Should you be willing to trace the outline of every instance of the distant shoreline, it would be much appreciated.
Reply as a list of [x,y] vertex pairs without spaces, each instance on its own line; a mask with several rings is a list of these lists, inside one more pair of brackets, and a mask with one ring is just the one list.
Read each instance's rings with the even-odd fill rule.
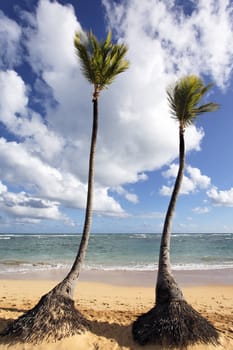
[[[157,268],[160,240],[159,236],[147,234],[130,234],[118,235],[108,234],[103,237],[95,235],[90,238],[88,249],[83,268],[78,282],[102,283],[114,286],[154,288],[157,275]],[[1,240],[0,249],[0,280],[17,280],[52,281],[56,282],[62,280],[69,270],[74,260],[78,243],[76,237],[55,235],[55,236],[46,235],[20,236],[6,236]],[[233,262],[232,258],[233,240],[233,234],[223,234],[199,235],[182,234],[173,236],[171,255],[171,260],[173,272],[177,281],[181,287],[215,285],[233,286]]]

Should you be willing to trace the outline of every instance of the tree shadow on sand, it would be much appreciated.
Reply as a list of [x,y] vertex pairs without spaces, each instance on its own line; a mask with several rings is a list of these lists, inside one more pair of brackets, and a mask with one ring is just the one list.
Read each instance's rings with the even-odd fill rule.
[[[13,319],[0,318],[0,333],[12,322],[13,322]],[[1,338],[1,334],[0,337],[0,344],[6,344],[5,338],[4,340],[2,336]],[[6,310],[8,310],[8,308],[3,308]],[[2,307],[1,309],[3,309]]]
[[92,320],[94,321],[89,321],[90,329],[90,331],[94,334],[98,336],[104,337],[110,340],[114,339],[120,347],[125,347],[131,350],[142,350],[140,349],[149,350],[163,350],[159,347],[154,345],[141,346],[135,343],[132,336],[132,324],[128,324],[124,325],[116,323],[110,323],[106,321],[100,321]]
[[[103,337],[111,341],[111,339],[117,342],[120,347],[126,347],[131,350],[142,350],[140,349],[149,350],[161,350],[161,348],[148,345],[143,347],[135,343],[132,337],[132,325],[128,324],[124,325],[116,323],[110,323],[107,321],[95,321],[97,320],[90,321],[89,319],[88,323],[90,328],[90,332],[94,334],[99,337]],[[13,340],[12,338],[4,337],[0,337],[0,344],[15,345],[15,344],[24,343],[17,340]],[[14,320],[12,319],[0,318],[0,333]]]
[[[107,338],[109,341],[113,340],[121,347],[125,347],[131,350],[163,350],[162,346],[156,345],[149,345],[142,346],[134,342],[132,335],[132,323],[128,324],[122,324],[114,322],[112,323],[106,321],[88,320],[89,328],[90,328],[90,332],[99,337]],[[24,343],[19,341],[13,341],[12,339],[3,337],[0,336],[0,344],[15,345],[13,344]],[[0,332],[9,324],[14,320],[10,318],[8,319],[3,318],[0,318]]]

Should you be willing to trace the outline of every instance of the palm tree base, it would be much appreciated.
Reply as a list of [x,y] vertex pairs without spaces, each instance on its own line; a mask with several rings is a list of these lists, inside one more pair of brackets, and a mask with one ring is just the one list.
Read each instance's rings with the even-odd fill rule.
[[157,305],[148,312],[138,317],[138,319],[133,323],[132,331],[134,340],[141,345],[149,344],[153,344],[172,349],[173,348],[186,349],[188,345],[192,345],[198,343],[204,343],[206,344],[211,343],[217,346],[218,342],[219,334],[212,324],[191,307],[185,300],[174,300],[167,303]]
[[15,320],[6,327],[0,335],[1,339],[6,343],[10,343],[23,342],[36,344],[43,341],[52,342],[60,340],[63,338],[82,333],[89,328],[88,326],[88,322],[80,312],[75,308],[73,300],[69,297],[54,293],[54,290],[41,297],[41,298],[37,305]]

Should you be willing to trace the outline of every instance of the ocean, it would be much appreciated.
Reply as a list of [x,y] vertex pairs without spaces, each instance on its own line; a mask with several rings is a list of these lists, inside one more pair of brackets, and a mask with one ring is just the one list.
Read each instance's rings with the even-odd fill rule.
[[[81,235],[61,234],[0,234],[0,268],[1,274],[7,274],[8,276],[12,273],[23,274],[27,272],[61,269],[69,269],[75,257],[81,237]],[[129,271],[153,271],[157,269],[160,240],[160,234],[91,234],[90,241],[84,265],[84,270]],[[233,233],[195,233],[193,234],[173,234],[171,242],[171,256],[172,268],[175,270],[201,270],[233,268]]]

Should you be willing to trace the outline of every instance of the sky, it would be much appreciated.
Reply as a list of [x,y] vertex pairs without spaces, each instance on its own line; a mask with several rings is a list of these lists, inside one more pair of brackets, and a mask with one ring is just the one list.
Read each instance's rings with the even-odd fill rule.
[[115,79],[108,89],[101,92],[99,100],[99,125],[95,166],[95,187],[92,232],[97,233],[154,233],[160,233],[178,168],[178,149],[179,145],[178,124],[171,116],[167,100],[166,89],[183,76],[193,74],[200,76],[206,84],[213,83],[213,87],[203,101],[219,103],[221,108],[216,112],[203,115],[185,131],[186,157],[186,168],[173,222],[173,232],[233,232],[233,162],[232,157],[233,133],[233,2],[229,0],[70,0],[9,0],[0,2],[0,233],[71,233],[82,232],[86,198],[88,165],[92,120],[92,97],[93,87],[83,77],[73,43],[75,32],[92,30],[99,39],[105,39],[108,30],[112,30],[113,42],[124,42],[128,47],[127,58],[130,62],[130,68]]

